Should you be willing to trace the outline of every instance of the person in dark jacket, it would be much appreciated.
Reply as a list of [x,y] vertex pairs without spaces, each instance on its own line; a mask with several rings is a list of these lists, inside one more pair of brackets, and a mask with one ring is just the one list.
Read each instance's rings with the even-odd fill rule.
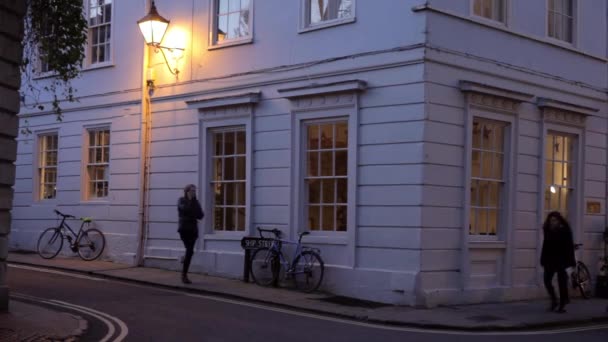
[[186,251],[183,263],[182,276],[182,282],[186,284],[191,284],[191,281],[188,279],[187,274],[194,251],[194,246],[198,236],[198,224],[197,220],[203,219],[204,214],[200,204],[196,197],[196,188],[194,184],[189,184],[184,189],[184,196],[178,199],[178,209],[179,221],[178,232],[182,241],[183,241]]
[[[544,283],[551,300],[550,311],[565,312],[565,305],[569,302],[568,295],[568,275],[565,269],[575,266],[574,246],[572,232],[570,226],[564,217],[557,210],[549,213],[544,223],[543,228],[544,237],[541,255],[541,264],[544,269]],[[552,284],[552,279],[557,272],[560,296],[559,301],[559,308],[554,288]]]

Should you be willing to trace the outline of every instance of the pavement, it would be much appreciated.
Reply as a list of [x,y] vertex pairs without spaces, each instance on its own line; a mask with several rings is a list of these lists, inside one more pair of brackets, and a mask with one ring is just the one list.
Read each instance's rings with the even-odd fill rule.
[[389,305],[346,298],[324,293],[307,294],[284,288],[262,287],[239,280],[229,279],[193,273],[188,274],[194,284],[186,285],[181,283],[180,273],[173,271],[153,268],[139,267],[105,261],[83,261],[77,258],[58,257],[51,260],[46,260],[33,253],[11,252],[8,257],[8,263],[42,267],[97,276],[112,279],[212,295],[309,313],[373,323],[417,328],[471,331],[505,330],[505,331],[546,329],[595,324],[608,324],[608,299],[594,298],[586,299],[573,298],[567,308],[568,312],[563,314],[547,312],[548,300],[542,300],[450,306],[444,306],[428,309]]
[[79,337],[86,331],[88,324],[86,320],[79,316],[63,312],[48,309],[42,306],[33,305],[10,298],[9,312],[5,313],[0,313],[0,341],[10,342],[17,341],[77,341]]

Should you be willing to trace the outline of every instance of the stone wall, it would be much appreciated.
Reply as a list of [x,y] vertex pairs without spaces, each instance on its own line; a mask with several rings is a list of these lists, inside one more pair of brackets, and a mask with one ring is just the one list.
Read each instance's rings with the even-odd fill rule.
[[19,64],[21,60],[21,40],[23,32],[22,18],[25,12],[25,0],[0,0],[0,130],[0,311],[8,311],[7,265],[6,260],[8,252],[8,235],[10,231],[10,212],[12,205],[13,192],[12,187],[14,183],[15,171],[14,163],[16,156],[17,145],[15,139],[18,132],[18,122],[17,115],[20,105],[19,97],[20,77]]

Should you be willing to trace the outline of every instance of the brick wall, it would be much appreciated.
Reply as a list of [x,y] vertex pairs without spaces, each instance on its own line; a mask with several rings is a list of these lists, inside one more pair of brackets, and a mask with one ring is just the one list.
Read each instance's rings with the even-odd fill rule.
[[19,65],[21,58],[22,19],[25,11],[25,0],[0,0],[0,50],[0,311],[8,311],[7,265],[6,261],[8,250],[8,235],[10,231],[10,214],[13,194],[12,185],[14,184],[15,168],[13,164],[16,158],[17,146],[15,139],[18,132],[18,121],[17,116],[20,104],[19,98],[20,76]]

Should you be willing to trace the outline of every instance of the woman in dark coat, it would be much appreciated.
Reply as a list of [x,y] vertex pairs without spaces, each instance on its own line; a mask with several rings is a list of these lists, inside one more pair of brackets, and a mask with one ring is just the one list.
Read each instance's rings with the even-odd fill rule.
[[[557,308],[557,312],[561,313],[565,312],[565,305],[569,302],[568,295],[568,277],[566,269],[575,266],[574,246],[571,227],[559,212],[555,211],[548,214],[543,226],[544,238],[541,255],[541,264],[544,269],[544,283],[551,300],[550,310],[553,311]],[[554,288],[552,284],[552,279],[557,272],[560,296],[559,301],[559,308]]]
[[186,253],[183,264],[182,277],[182,283],[189,284],[192,282],[188,279],[187,275],[194,249],[194,245],[198,237],[198,225],[197,221],[203,218],[204,214],[200,204],[196,197],[196,188],[194,184],[189,184],[184,189],[184,196],[178,199],[178,208],[179,222],[178,231],[186,249]]

